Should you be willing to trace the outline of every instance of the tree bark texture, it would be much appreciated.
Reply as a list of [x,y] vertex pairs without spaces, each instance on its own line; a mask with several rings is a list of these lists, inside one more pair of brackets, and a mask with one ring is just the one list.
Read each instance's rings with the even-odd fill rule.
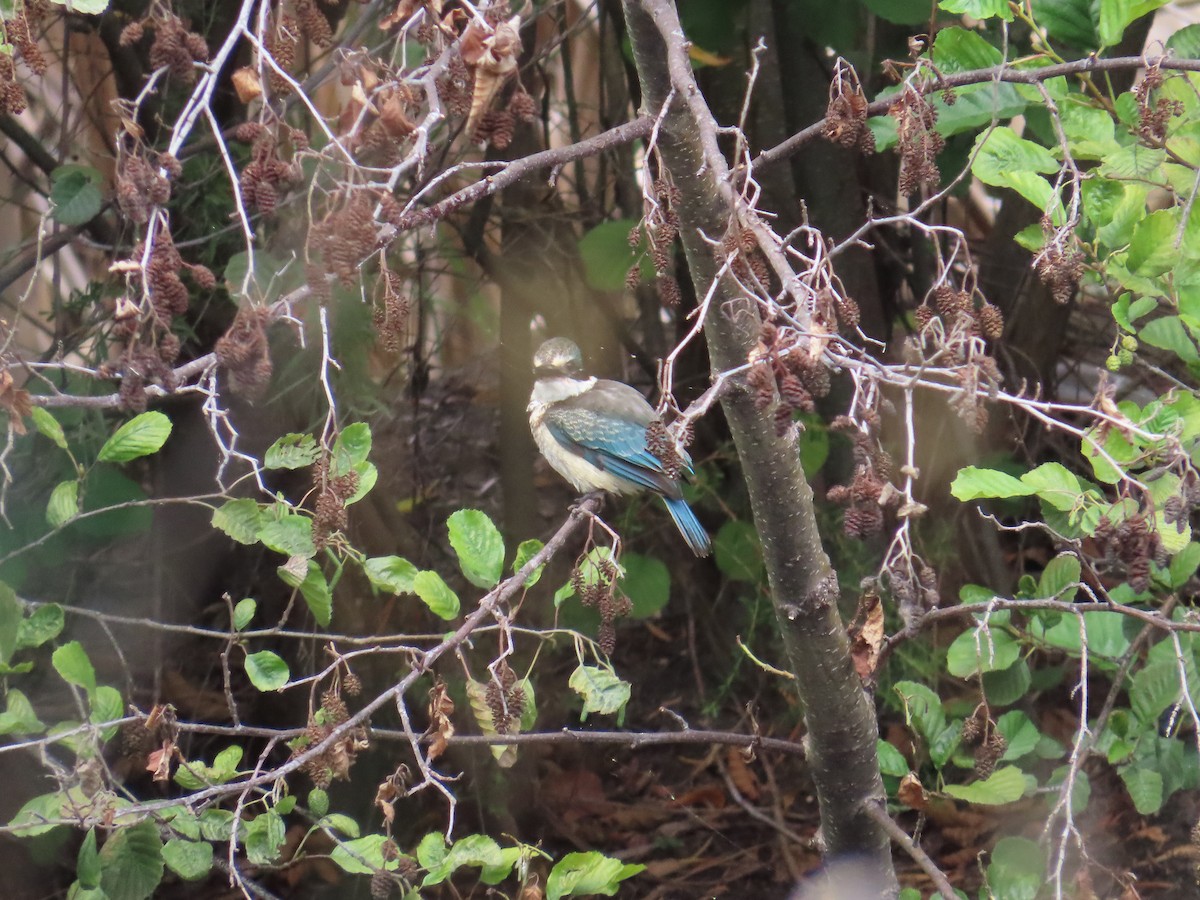
[[[885,796],[876,755],[877,727],[875,711],[851,663],[847,636],[837,608],[838,580],[820,543],[810,487],[802,471],[795,435],[778,437],[770,417],[756,412],[750,392],[736,389],[721,400],[739,455],[763,549],[774,607],[804,710],[807,755],[820,806],[823,846],[830,856],[854,855],[895,893],[888,836],[863,808]],[[657,148],[681,196],[677,208],[681,238],[698,298],[714,290],[704,329],[714,374],[744,364],[758,337],[761,321],[755,302],[745,297],[732,278],[720,278],[711,243],[754,214],[738,208],[727,164],[716,144],[716,125],[694,82],[678,17],[671,0],[623,0],[647,115],[661,117]]]

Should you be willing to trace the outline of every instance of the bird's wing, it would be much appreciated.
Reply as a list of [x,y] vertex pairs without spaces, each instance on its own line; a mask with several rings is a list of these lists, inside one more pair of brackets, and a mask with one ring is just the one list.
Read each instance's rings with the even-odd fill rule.
[[593,388],[577,396],[549,406],[543,421],[560,443],[573,449],[595,466],[645,488],[669,495],[678,494],[678,485],[665,475],[662,462],[646,447],[646,427],[656,418],[653,410],[637,390],[618,382],[599,381]]

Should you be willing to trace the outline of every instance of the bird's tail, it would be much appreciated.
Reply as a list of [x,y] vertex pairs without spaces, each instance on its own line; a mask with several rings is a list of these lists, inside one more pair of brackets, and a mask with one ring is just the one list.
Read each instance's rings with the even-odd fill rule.
[[688,545],[697,556],[702,557],[709,555],[711,547],[709,536],[688,505],[682,498],[673,498],[663,497],[664,501],[669,512]]

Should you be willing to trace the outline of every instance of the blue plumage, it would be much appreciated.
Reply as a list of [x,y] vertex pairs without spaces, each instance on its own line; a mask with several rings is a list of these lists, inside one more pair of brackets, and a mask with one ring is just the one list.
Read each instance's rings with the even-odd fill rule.
[[[577,346],[565,338],[556,338],[545,342],[534,357],[536,380],[529,407],[531,430],[542,454],[555,470],[581,491],[605,490],[619,494],[648,490],[659,494],[689,547],[700,557],[711,551],[708,535],[684,500],[679,481],[669,476],[660,460],[647,445],[647,428],[656,418],[654,410],[637,390],[619,382],[579,377],[583,359]],[[687,471],[691,473],[691,461],[684,452],[681,457]]]

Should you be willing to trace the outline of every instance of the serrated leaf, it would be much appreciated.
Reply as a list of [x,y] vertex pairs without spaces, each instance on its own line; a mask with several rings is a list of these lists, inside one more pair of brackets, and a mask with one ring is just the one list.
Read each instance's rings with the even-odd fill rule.
[[259,503],[249,498],[241,498],[228,501],[213,511],[212,520],[213,526],[224,533],[236,542],[248,545],[258,543],[258,535],[266,521],[264,513]]
[[56,649],[51,657],[52,665],[61,677],[69,683],[85,689],[89,696],[95,693],[96,687],[95,671],[82,645],[77,641],[72,641]]
[[967,15],[976,20],[984,20],[992,18],[999,18],[1010,23],[1013,19],[1013,13],[1009,7],[1008,0],[940,0],[939,7],[948,12]]
[[259,691],[266,692],[278,690],[288,683],[290,674],[287,664],[283,659],[273,652],[264,650],[248,655],[245,660],[245,668],[250,681]]
[[422,570],[415,575],[413,581],[413,590],[434,614],[447,621],[454,619],[460,614],[460,602],[458,597],[436,571]]
[[180,877],[188,881],[194,881],[203,878],[211,871],[213,864],[213,849],[211,843],[174,838],[163,844],[162,857],[167,866]]
[[283,818],[273,810],[268,810],[247,823],[244,840],[244,844],[249,861],[257,865],[270,865],[277,861],[286,836],[285,824]]
[[384,859],[382,847],[390,840],[386,835],[374,834],[338,843],[331,852],[330,859],[344,871],[353,874],[363,874],[370,875],[381,869],[393,871],[404,861],[411,863],[411,858],[402,854],[394,858]]
[[1037,598],[1055,598],[1065,602],[1072,602],[1077,594],[1081,576],[1081,563],[1076,555],[1064,553],[1056,557],[1047,564],[1039,580]]
[[908,774],[910,768],[907,761],[901,752],[890,742],[877,739],[877,753],[881,774],[896,777],[902,777]]
[[270,549],[290,557],[310,558],[316,554],[316,547],[313,538],[313,524],[311,519],[306,516],[293,513],[286,513],[280,518],[272,521],[268,520],[258,532],[258,540]]
[[268,448],[263,458],[263,466],[268,469],[286,469],[291,470],[309,466],[319,458],[321,450],[314,437],[310,434],[289,433],[279,438]]
[[386,592],[396,594],[414,592],[414,580],[418,570],[412,563],[398,556],[369,557],[363,565],[364,571],[373,587]]
[[58,483],[52,491],[46,509],[46,522],[53,528],[57,528],[69,522],[79,514],[79,481],[72,479]]
[[372,435],[368,423],[358,422],[345,427],[335,439],[331,454],[330,477],[338,478],[356,469],[367,461],[372,445]]
[[97,847],[95,828],[89,828],[77,855],[76,876],[81,887],[87,890],[94,890],[100,886],[101,868]]
[[63,428],[50,412],[43,408],[35,406],[31,409],[30,416],[38,432],[50,440],[61,449],[66,450],[68,447]]
[[1026,778],[1019,768],[1011,765],[997,770],[985,780],[968,785],[947,785],[944,789],[945,793],[957,799],[981,805],[1000,805],[1014,802],[1024,795],[1027,785]]
[[[488,684],[470,678],[466,685],[466,691],[473,715],[482,734],[489,737],[499,735],[491,705],[488,700]],[[489,745],[489,749],[498,765],[503,768],[510,768],[516,763],[518,756],[518,749],[517,745],[496,744]],[[520,720],[510,721],[509,727],[504,734],[520,733]]]
[[670,574],[665,564],[659,560],[633,553],[625,553],[621,559],[626,573],[620,581],[621,590],[628,596],[632,605],[632,615],[636,618],[645,618],[655,615],[667,605],[670,595]]
[[1003,671],[1013,665],[1020,656],[1020,645],[1012,636],[996,627],[985,628],[979,625],[962,633],[952,642],[947,653],[947,671],[953,676],[966,679],[983,672]]
[[350,838],[356,838],[360,836],[360,829],[358,824],[352,817],[342,814],[332,813],[334,814],[323,815],[319,823],[322,826],[339,832]]
[[18,735],[39,734],[45,730],[45,726],[37,717],[32,705],[24,693],[14,688],[10,688],[6,698],[6,710],[0,714],[0,735]]
[[758,583],[765,578],[765,568],[757,532],[751,522],[732,520],[725,523],[719,530],[713,541],[714,558],[718,568],[726,577],[732,580],[750,583]]
[[172,427],[170,419],[159,411],[147,411],[126,422],[104,443],[98,455],[98,460],[102,462],[121,463],[155,453],[163,446],[171,433]]
[[[625,219],[602,222],[588,231],[578,242],[579,257],[583,263],[585,280],[592,289],[607,292],[619,292],[624,288],[627,272],[645,256],[644,246],[645,238],[639,234],[639,244],[636,250],[630,247],[628,241],[631,230],[639,224],[636,220]],[[642,263],[642,275],[647,274]]]
[[[536,539],[530,539],[520,543],[517,548],[515,557],[512,567],[513,575],[517,574],[527,563],[543,549],[545,543]],[[527,588],[534,586],[539,580],[545,568],[545,563],[535,568],[526,578],[523,586]]]
[[257,609],[257,602],[251,598],[244,598],[235,605],[232,618],[232,624],[235,631],[241,631],[252,621]]
[[645,870],[646,866],[638,864],[626,864],[595,851],[569,853],[557,862],[548,876],[546,886],[546,900],[556,900],[568,896],[604,895],[615,896],[621,882]]
[[994,498],[1007,498],[1032,495],[1036,492],[1033,487],[1002,471],[969,466],[960,470],[950,487],[951,494],[957,499],[964,502],[977,499]]
[[102,869],[101,885],[108,900],[144,900],[151,897],[161,880],[163,873],[162,843],[155,823],[148,820],[129,826],[116,829],[99,852]]
[[315,620],[323,627],[327,627],[331,621],[332,609],[332,593],[321,567],[315,560],[307,559],[306,564],[305,575],[303,579],[298,578],[289,565],[279,567],[277,571],[283,581],[292,587],[298,588]]
[[1155,770],[1135,765],[1120,768],[1120,776],[1125,785],[1136,810],[1143,815],[1153,815],[1161,809],[1164,799],[1163,776]]
[[628,702],[631,696],[631,685],[622,680],[610,669],[593,666],[579,665],[569,678],[569,686],[583,697],[583,708],[581,712],[581,719],[585,720],[590,713],[611,714],[620,712]]
[[50,198],[53,204],[51,214],[56,221],[69,226],[83,225],[92,220],[102,210],[103,198],[99,185],[102,175],[94,169],[81,166],[62,166],[51,172],[51,187]]
[[0,663],[6,663],[10,661],[13,654],[16,650],[24,616],[24,607],[12,589],[5,582],[0,582]]
[[319,788],[315,788],[309,792],[306,804],[311,814],[318,818],[325,816],[328,811],[329,805],[329,798],[327,792],[323,789]]
[[503,572],[504,552],[503,539],[499,531],[489,517],[480,510],[467,510],[455,511],[449,518],[447,523],[451,545],[458,557],[460,567],[468,581],[477,587],[489,589],[497,585]]

